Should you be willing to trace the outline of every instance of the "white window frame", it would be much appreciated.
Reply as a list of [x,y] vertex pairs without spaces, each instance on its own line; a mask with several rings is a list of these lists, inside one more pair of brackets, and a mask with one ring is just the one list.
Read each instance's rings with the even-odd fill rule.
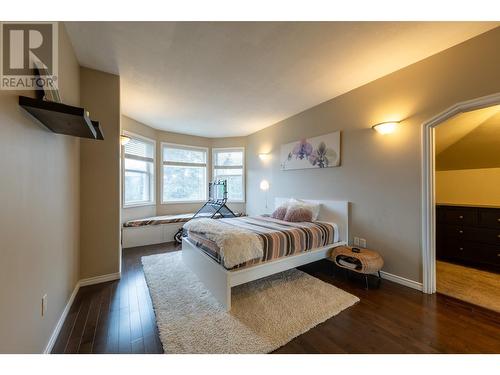
[[[165,205],[184,204],[205,202],[208,198],[208,182],[209,178],[208,173],[208,155],[209,149],[206,147],[188,145],[166,142],[161,142],[161,162],[160,166],[161,184],[160,192],[161,196],[161,203]],[[205,198],[200,200],[169,201],[164,199],[164,165],[183,166],[194,166],[205,167],[205,179],[204,184],[206,185],[205,192]],[[174,162],[164,162],[164,146],[170,146],[174,148],[184,149],[191,150],[201,150],[205,152],[205,163]]]
[[122,207],[125,208],[141,207],[150,206],[156,205],[156,176],[157,172],[156,159],[156,141],[138,134],[133,133],[128,131],[122,131],[123,135],[127,136],[132,139],[135,139],[148,142],[153,145],[153,172],[151,190],[152,188],[151,195],[152,199],[148,202],[135,203],[131,204],[126,204],[125,199],[125,147],[126,146],[122,145],[122,155],[121,159],[122,165]]
[[[242,193],[243,198],[240,200],[228,200],[228,202],[235,203],[246,203],[246,181],[245,177],[246,171],[246,164],[245,147],[229,147],[225,148],[212,148],[212,181],[215,177],[215,169],[242,169]],[[216,156],[215,156],[217,152],[225,152],[236,151],[241,151],[243,155],[242,156],[242,160],[243,166],[216,166]]]

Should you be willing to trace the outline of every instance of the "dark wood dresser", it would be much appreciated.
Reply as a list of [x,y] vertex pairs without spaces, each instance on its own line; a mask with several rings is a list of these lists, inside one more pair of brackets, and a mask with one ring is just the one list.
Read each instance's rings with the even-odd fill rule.
[[463,205],[437,205],[436,251],[437,259],[441,260],[445,260],[490,270],[496,272],[500,272],[500,208],[467,206]]

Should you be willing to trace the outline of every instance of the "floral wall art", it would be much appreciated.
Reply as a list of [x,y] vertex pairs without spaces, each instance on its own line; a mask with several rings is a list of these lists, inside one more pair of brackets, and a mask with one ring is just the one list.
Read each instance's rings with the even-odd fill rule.
[[324,135],[292,142],[281,146],[281,170],[287,170],[297,169],[320,168],[335,167],[340,165],[340,131]]

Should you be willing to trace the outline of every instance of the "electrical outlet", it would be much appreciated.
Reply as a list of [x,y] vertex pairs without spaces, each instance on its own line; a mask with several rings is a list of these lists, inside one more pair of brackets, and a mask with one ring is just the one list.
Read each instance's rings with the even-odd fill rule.
[[367,243],[366,239],[362,238],[360,238],[359,241],[359,246],[363,248],[366,248],[367,247]]
[[45,315],[47,311],[47,294],[44,294],[42,298],[41,313],[42,317],[45,316]]
[[360,246],[360,241],[359,237],[354,237],[353,242],[354,246]]

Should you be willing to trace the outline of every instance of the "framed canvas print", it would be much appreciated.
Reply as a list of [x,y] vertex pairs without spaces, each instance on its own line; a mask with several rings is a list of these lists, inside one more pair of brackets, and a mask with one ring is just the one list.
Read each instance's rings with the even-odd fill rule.
[[283,170],[318,168],[336,167],[340,165],[340,131],[339,131],[311,138],[303,139],[297,141],[282,145],[280,154],[281,168]]

